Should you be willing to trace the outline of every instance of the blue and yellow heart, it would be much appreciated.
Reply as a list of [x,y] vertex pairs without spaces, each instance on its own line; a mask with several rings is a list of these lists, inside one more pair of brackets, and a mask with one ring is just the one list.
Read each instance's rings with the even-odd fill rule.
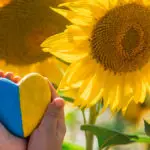
[[18,82],[20,83],[17,84],[9,80],[4,78],[0,78],[0,122],[12,133],[17,136],[22,137],[28,137],[33,131],[37,126],[41,120],[46,109],[51,99],[51,93],[48,81],[42,76],[40,74],[36,73],[32,73],[27,75]]

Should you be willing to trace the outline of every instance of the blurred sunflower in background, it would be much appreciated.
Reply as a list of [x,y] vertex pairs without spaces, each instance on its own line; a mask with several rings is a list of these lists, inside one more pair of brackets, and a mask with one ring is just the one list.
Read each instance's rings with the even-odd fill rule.
[[76,88],[78,92],[75,99],[75,105],[82,107],[89,107],[93,105],[103,98],[104,110],[109,106],[113,113],[120,110],[125,114],[127,107],[132,100],[136,103],[143,103],[146,95],[146,91],[150,91],[150,38],[150,4],[148,0],[80,0],[76,2],[70,2],[58,5],[61,8],[51,8],[56,12],[68,19],[72,24],[67,26],[67,28],[63,32],[50,37],[42,43],[43,51],[45,52],[49,52],[59,58],[71,64],[67,70],[58,90],[63,91]]
[[11,0],[1,0],[0,3],[0,8],[3,7],[11,2]]
[[50,10],[49,6],[55,6],[64,0],[31,0],[30,1],[24,0],[1,0],[0,3],[0,69],[4,71],[11,71],[18,74],[19,76],[23,76],[31,72],[38,72],[50,79],[50,81],[58,85],[67,67],[67,65],[57,59],[49,53],[42,51],[40,45],[49,35],[52,35],[62,31],[65,29],[65,25],[70,22],[60,15],[51,10]]
[[129,122],[134,125],[140,125],[141,121],[143,122],[143,121],[147,115],[148,114],[150,114],[150,95],[147,95],[145,100],[144,103],[140,104],[137,104],[133,101],[129,104],[126,112],[124,116],[122,117]]

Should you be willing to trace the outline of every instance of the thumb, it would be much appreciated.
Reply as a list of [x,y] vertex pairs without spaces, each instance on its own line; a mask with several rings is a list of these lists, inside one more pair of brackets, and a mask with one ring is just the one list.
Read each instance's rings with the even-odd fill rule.
[[46,111],[44,116],[41,122],[40,127],[41,127],[47,131],[47,132],[51,131],[52,132],[56,132],[57,124],[57,122],[59,118],[61,115],[64,105],[64,100],[61,98],[58,97],[54,99],[53,102],[48,105],[47,111]]

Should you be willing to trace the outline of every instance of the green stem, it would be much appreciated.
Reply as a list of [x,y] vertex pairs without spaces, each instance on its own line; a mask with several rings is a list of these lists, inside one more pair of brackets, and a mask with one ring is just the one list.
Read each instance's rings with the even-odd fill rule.
[[[80,111],[82,111],[82,112],[84,124],[87,124],[85,113],[84,109]],[[87,140],[87,132],[85,132],[85,136]]]
[[[90,108],[90,113],[89,117],[88,124],[93,125],[96,123],[97,116],[97,112],[96,105]],[[93,150],[94,135],[90,132],[86,132],[86,150]]]

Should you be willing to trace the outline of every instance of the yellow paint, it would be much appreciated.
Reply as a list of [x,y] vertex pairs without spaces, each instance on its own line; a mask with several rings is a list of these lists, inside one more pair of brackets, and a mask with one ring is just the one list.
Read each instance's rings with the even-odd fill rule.
[[36,73],[31,73],[26,76],[19,82],[20,96],[20,103],[22,118],[23,127],[24,137],[26,137],[30,135],[32,131],[36,128],[37,125],[40,121],[47,107],[47,106],[51,99],[51,93],[48,81],[42,76]]

